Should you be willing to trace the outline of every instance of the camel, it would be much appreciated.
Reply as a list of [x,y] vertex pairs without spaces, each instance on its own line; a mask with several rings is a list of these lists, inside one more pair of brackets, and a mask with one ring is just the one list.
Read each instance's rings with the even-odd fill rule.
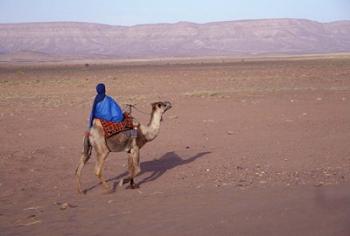
[[84,166],[90,158],[91,156],[92,149],[94,149],[96,154],[96,160],[95,173],[98,178],[107,191],[108,192],[112,192],[112,188],[108,184],[102,174],[104,164],[110,152],[122,152],[124,151],[128,153],[129,188],[133,189],[139,187],[135,182],[134,178],[141,172],[140,163],[140,150],[145,144],[154,140],[158,136],[160,129],[160,122],[161,124],[163,114],[173,106],[167,101],[165,102],[156,102],[151,104],[152,108],[151,117],[148,125],[137,124],[134,130],[131,130],[134,134],[127,133],[128,131],[121,132],[106,139],[104,135],[104,131],[101,123],[99,119],[94,119],[93,124],[88,133],[84,138],[83,150],[80,161],[75,173],[77,181],[77,189],[79,193],[82,193],[80,180],[81,172]]

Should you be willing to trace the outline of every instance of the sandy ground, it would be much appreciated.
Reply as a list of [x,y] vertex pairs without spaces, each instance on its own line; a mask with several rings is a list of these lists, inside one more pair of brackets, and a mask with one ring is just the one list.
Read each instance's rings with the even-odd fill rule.
[[[0,64],[0,235],[232,235],[350,235],[350,201],[350,58],[331,58],[305,59],[279,60],[196,63],[131,64],[22,65]],[[141,150],[142,172],[136,179],[142,187],[133,191],[119,186],[113,194],[106,194],[94,174],[94,157],[83,170],[82,183],[88,194],[77,195],[74,172],[79,160],[83,137],[97,82],[105,82],[108,93],[122,104],[135,103],[140,110],[150,112],[150,102],[168,100],[175,106],[165,114],[159,137]],[[125,153],[112,153],[107,160],[104,173],[110,184],[116,184],[127,172],[127,158]],[[135,111],[133,115],[143,122],[148,122],[149,116]]]

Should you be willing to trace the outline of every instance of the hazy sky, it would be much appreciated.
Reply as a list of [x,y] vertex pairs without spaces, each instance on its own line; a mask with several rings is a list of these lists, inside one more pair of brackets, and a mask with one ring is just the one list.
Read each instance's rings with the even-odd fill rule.
[[0,23],[55,21],[73,21],[103,23],[115,25],[129,25],[149,23],[188,21],[201,23],[205,22],[244,19],[277,18],[304,18],[324,22],[347,19],[350,20],[350,0],[237,0],[0,0]]

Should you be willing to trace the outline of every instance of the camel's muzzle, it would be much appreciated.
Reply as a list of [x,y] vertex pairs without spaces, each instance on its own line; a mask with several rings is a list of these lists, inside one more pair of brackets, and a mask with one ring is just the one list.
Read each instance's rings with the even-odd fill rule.
[[164,101],[165,107],[166,105],[165,111],[166,111],[172,108],[172,104],[168,101],[166,101],[165,103]]

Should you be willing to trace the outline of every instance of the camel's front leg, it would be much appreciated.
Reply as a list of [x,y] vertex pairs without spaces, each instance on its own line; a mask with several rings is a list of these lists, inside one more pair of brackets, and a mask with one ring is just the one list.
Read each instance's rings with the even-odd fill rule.
[[106,152],[98,153],[97,154],[97,162],[95,168],[95,173],[96,175],[99,179],[107,191],[107,192],[111,192],[112,190],[112,189],[108,184],[102,174],[104,163],[109,153],[108,151],[104,151]]
[[130,188],[132,189],[139,188],[139,187],[136,183],[135,185],[134,178],[141,172],[140,165],[139,149],[136,145],[130,150],[128,158],[128,169],[130,177]]

